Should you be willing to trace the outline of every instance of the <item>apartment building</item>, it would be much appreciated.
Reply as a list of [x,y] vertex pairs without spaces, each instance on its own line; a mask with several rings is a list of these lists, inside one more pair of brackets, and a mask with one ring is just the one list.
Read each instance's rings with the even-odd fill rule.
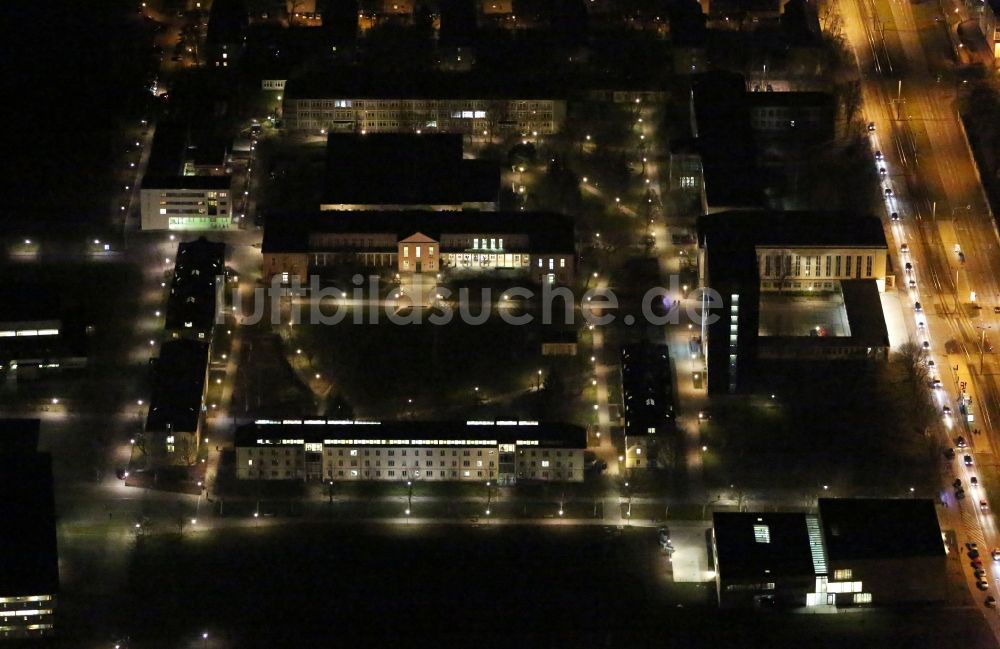
[[165,329],[172,338],[185,337],[203,341],[210,340],[216,319],[217,301],[216,288],[218,282],[222,281],[225,273],[225,244],[221,242],[211,242],[202,237],[194,241],[179,243],[165,312]]
[[288,79],[283,100],[283,116],[287,129],[294,130],[371,133],[456,133],[486,137],[516,134],[524,137],[551,134],[559,131],[565,119],[566,102],[545,86],[526,82],[509,88],[479,78],[473,73],[428,73],[417,78],[397,79],[391,85],[356,68],[349,68],[322,75]]
[[561,482],[579,482],[583,480],[586,431],[578,426],[527,421],[418,422],[414,421],[382,422],[306,419],[302,420],[260,420],[237,429],[235,436],[237,478],[243,480],[366,481],[442,481],[514,483],[521,481]]

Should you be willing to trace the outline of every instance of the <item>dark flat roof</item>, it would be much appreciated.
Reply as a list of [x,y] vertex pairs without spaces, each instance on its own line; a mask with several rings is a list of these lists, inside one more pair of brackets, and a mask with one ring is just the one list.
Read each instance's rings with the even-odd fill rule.
[[225,244],[220,242],[210,242],[204,236],[194,241],[179,243],[166,309],[165,326],[167,330],[183,330],[187,328],[185,323],[191,323],[191,329],[198,331],[209,331],[214,325],[216,310],[216,278],[224,274]]
[[300,252],[309,251],[309,233],[395,233],[398,241],[419,232],[440,241],[441,234],[525,234],[529,236],[531,249],[540,252],[573,252],[575,243],[573,223],[567,216],[550,212],[519,212],[446,211],[440,212],[413,210],[406,211],[324,211],[302,214],[270,216],[267,220],[262,247],[262,252]]
[[0,323],[6,322],[11,323],[47,320],[60,320],[63,315],[59,295],[55,287],[47,284],[17,283],[0,286]]
[[146,432],[195,432],[200,417],[208,358],[208,344],[184,339],[170,341],[163,344],[153,369],[153,388],[146,423]]
[[40,428],[40,419],[0,419],[0,456],[32,454],[37,453]]
[[856,280],[842,280],[840,284],[852,340],[860,344],[875,348],[888,348],[889,342],[885,318],[882,308],[881,299],[876,281],[872,279]]
[[744,513],[716,512],[713,516],[714,536],[720,575],[725,580],[736,578],[758,578],[764,580],[785,576],[790,577],[815,575],[815,571],[806,520],[806,513]]
[[566,96],[566,92],[558,82],[542,77],[530,79],[508,75],[500,79],[472,72],[430,72],[392,77],[372,74],[370,70],[357,66],[337,66],[322,72],[288,79],[284,93],[285,101],[308,98],[355,99],[377,98],[420,99],[556,99]]
[[934,503],[931,499],[876,499],[854,498],[834,499],[820,498],[818,505],[828,556],[831,561],[844,560],[932,557],[945,557],[945,551]]
[[624,345],[621,350],[622,378],[625,426],[626,435],[634,436],[647,434],[650,427],[656,427],[658,432],[662,432],[662,427],[671,423],[673,419],[673,398],[668,345],[646,343]]
[[463,160],[463,143],[461,134],[346,134],[330,133],[327,142],[327,176],[323,202],[329,204],[447,205],[468,202],[494,202],[498,200],[500,185],[500,164],[484,160]]
[[185,189],[226,190],[230,189],[231,180],[230,176],[185,176],[181,175],[169,176],[153,176],[145,175],[142,181],[141,189]]
[[778,246],[792,247],[809,246],[876,247],[886,247],[887,243],[881,221],[873,216],[852,214],[832,211],[749,211],[733,210],[703,216],[698,219],[699,241],[704,244],[707,240],[709,246],[733,247]]
[[715,206],[754,207],[764,204],[762,184],[757,165],[757,151],[751,126],[745,81],[742,75],[721,71],[695,75],[692,81],[692,105],[697,131],[695,135],[697,149],[701,155],[707,204]]
[[46,452],[6,456],[0,455],[0,473],[3,477],[3,496],[0,500],[0,570],[0,596],[14,596],[56,594],[59,588],[58,558],[51,458]]
[[[314,423],[304,423],[311,420],[284,420],[280,422],[257,422],[239,427],[235,434],[235,445],[239,447],[266,445],[257,443],[259,439],[276,440],[301,440],[305,442],[322,442],[326,440],[343,440],[342,445],[351,445],[350,440],[381,440],[387,445],[410,446],[460,446],[469,444],[445,443],[449,441],[486,441],[500,443],[514,443],[520,440],[536,440],[538,446],[586,449],[586,429],[572,424],[516,421],[507,422],[425,421],[389,421],[385,422],[329,421],[316,419]],[[438,444],[420,444],[421,440],[434,440],[446,442]]]

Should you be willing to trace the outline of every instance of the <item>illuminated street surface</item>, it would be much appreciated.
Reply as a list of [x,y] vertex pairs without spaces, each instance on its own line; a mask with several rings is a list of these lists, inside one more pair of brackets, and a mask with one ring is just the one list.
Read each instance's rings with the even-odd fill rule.
[[[924,303],[928,333],[918,332],[913,318],[904,318],[908,338],[931,341],[931,357],[935,360],[944,389],[937,391],[940,405],[950,405],[955,415],[944,420],[951,447],[956,436],[964,435],[973,447],[974,466],[965,467],[960,454],[943,477],[942,495],[948,506],[942,513],[947,526],[957,531],[959,548],[968,541],[987,549],[1000,544],[992,509],[983,512],[977,503],[986,496],[982,489],[971,491],[965,501],[955,501],[950,483],[957,476],[967,486],[981,464],[993,465],[998,432],[993,424],[998,414],[996,359],[992,352],[980,357],[982,340],[999,322],[992,308],[1000,302],[1000,251],[995,226],[958,122],[956,94],[962,86],[940,56],[951,47],[929,11],[903,2],[841,2],[848,34],[865,76],[863,113],[878,126],[872,137],[872,149],[885,151],[890,184],[897,196],[887,201],[886,212],[898,212],[902,218],[888,225],[897,245],[907,244],[911,251],[896,258],[912,260],[918,287],[901,289],[901,312],[911,311],[911,300]],[[961,421],[956,401],[959,387],[953,367],[957,365],[962,375],[971,376],[975,420],[968,427]],[[897,28],[885,31],[884,43],[872,27],[874,15]],[[974,602],[985,597],[965,570]],[[1000,638],[1000,617],[987,609],[987,618]],[[990,593],[996,595],[997,568],[990,562]],[[970,428],[978,428],[983,434],[970,434]]]

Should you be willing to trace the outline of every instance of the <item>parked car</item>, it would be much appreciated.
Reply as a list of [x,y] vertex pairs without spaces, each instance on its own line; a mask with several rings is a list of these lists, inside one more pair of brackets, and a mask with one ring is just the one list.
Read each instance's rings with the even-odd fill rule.
[[955,450],[952,448],[947,448],[944,452],[945,457],[948,459],[954,459],[956,456]]
[[996,608],[996,598],[992,595],[988,595],[984,601],[985,605],[990,608]]

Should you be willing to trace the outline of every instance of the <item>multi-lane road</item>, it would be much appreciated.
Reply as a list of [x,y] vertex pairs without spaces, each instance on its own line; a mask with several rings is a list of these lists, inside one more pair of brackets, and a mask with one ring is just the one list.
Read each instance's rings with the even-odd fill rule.
[[[844,18],[845,34],[861,69],[864,114],[875,126],[869,134],[873,152],[872,164],[886,171],[881,178],[892,259],[906,317],[906,336],[928,349],[929,378],[940,378],[942,389],[935,390],[949,447],[960,434],[970,441],[972,466],[966,466],[962,450],[943,472],[942,498],[947,526],[955,529],[960,552],[968,542],[976,542],[985,556],[989,589],[985,592],[975,585],[968,556],[961,559],[976,601],[982,603],[987,593],[997,595],[996,582],[1000,572],[989,559],[989,548],[1000,545],[996,523],[990,510],[979,508],[985,490],[968,487],[979,466],[995,464],[1000,406],[997,365],[990,343],[1000,335],[1000,315],[993,311],[1000,303],[1000,239],[958,116],[958,102],[965,86],[949,34],[950,2],[913,4],[905,0],[854,0],[838,5]],[[964,380],[966,395],[972,397],[973,421],[969,422],[959,404]],[[957,500],[951,482],[958,477],[966,487],[966,498]],[[1000,617],[991,613],[986,617],[1000,638]]]

